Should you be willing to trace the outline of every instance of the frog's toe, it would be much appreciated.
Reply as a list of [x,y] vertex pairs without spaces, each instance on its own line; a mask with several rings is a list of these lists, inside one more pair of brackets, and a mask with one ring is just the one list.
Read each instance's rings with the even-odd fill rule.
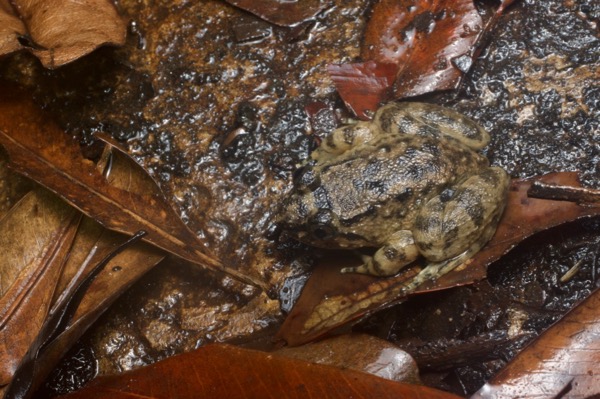
[[361,264],[363,265],[352,267],[346,267],[341,269],[341,273],[354,273],[367,274],[371,274],[369,268],[366,263]]

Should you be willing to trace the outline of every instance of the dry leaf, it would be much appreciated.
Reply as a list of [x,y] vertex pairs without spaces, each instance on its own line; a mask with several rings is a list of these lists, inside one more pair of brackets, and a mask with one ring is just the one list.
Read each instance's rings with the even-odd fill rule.
[[146,231],[145,241],[194,263],[214,269],[223,271],[242,281],[265,288],[263,283],[241,273],[232,267],[224,266],[185,225],[164,199],[153,191],[141,195],[118,188],[108,183],[96,169],[93,163],[83,158],[76,143],[72,142],[67,136],[48,116],[35,106],[29,97],[15,88],[4,84],[0,96],[0,142],[9,153],[10,167],[45,186],[62,197],[69,203],[107,228],[130,235],[140,231]]
[[113,4],[107,0],[0,0],[0,56],[22,49],[26,49],[38,57],[46,68],[55,68],[75,60],[99,47],[106,44],[123,45],[126,37],[126,23],[118,14]]
[[422,386],[405,384],[387,380],[364,373],[309,363],[274,354],[244,349],[232,346],[215,344],[202,347],[196,351],[172,357],[142,369],[116,376],[100,377],[81,390],[62,397],[71,399],[82,398],[90,399],[111,397],[116,399],[125,398],[219,398],[357,398],[458,398],[454,395]]
[[[403,300],[407,294],[405,288],[411,278],[423,268],[422,263],[418,263],[395,276],[387,278],[379,278],[371,276],[339,273],[341,268],[358,264],[360,260],[355,257],[335,253],[324,259],[318,264],[306,284],[295,306],[289,314],[277,335],[278,339],[283,339],[290,345],[298,345],[314,340],[343,325],[354,321]],[[486,277],[487,265],[498,259],[524,239],[540,231],[580,218],[600,214],[600,206],[584,206],[571,202],[529,198],[527,193],[533,181],[540,181],[574,187],[580,186],[576,173],[564,172],[551,174],[533,179],[513,181],[506,209],[494,236],[485,247],[464,265],[459,267],[435,280],[422,284],[414,293],[420,293],[439,290],[472,283]]]
[[472,398],[531,398],[548,399],[560,397],[577,398],[590,398],[600,396],[600,378],[599,374],[600,352],[600,293],[598,289],[558,322],[552,326],[514,358],[510,363],[479,390]]
[[41,188],[31,192],[21,199],[0,222],[0,249],[3,255],[0,259],[0,387],[7,385],[11,380],[17,367],[36,339],[47,315],[56,285],[79,223],[79,213],[52,194]]

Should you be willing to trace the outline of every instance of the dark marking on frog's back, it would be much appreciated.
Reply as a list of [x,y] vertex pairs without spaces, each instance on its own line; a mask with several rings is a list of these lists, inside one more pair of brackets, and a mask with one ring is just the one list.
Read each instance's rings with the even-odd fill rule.
[[376,215],[377,211],[375,206],[369,206],[365,211],[354,216],[349,218],[344,219],[340,219],[340,223],[346,227],[354,225],[365,219],[373,216]]
[[319,209],[328,209],[328,210],[332,209],[332,206],[331,199],[327,190],[322,186],[321,186],[314,190],[313,194],[315,202],[315,206]]

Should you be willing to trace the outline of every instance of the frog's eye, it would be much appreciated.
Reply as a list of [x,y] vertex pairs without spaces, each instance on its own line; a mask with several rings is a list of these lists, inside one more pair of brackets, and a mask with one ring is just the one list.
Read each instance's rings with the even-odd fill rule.
[[312,167],[306,165],[296,170],[293,175],[293,181],[295,186],[299,188],[307,188],[313,190],[318,187],[319,183],[319,179],[317,177],[315,172]]
[[308,226],[311,234],[317,239],[321,240],[325,240],[330,239],[336,236],[337,230],[335,227],[333,214],[327,210],[321,210],[313,217]]

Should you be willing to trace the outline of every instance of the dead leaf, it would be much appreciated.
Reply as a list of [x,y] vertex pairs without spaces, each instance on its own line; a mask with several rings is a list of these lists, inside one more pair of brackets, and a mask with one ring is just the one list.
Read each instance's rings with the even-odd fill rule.
[[22,49],[29,51],[38,57],[44,66],[48,68],[55,68],[73,61],[103,45],[123,45],[126,37],[126,23],[118,14],[114,6],[109,0],[0,0],[0,56]]
[[[8,397],[25,397],[27,392],[34,391],[44,380],[60,359],[72,345],[107,308],[133,283],[164,258],[164,252],[143,242],[138,242],[129,246],[116,255],[93,280],[87,289],[81,292],[82,298],[77,298],[77,293],[97,266],[127,240],[126,236],[107,230],[89,218],[84,218],[79,227],[58,283],[52,306],[36,343],[30,347],[31,355],[24,359],[16,373],[10,389],[7,393]],[[107,180],[111,185],[134,193],[153,192],[159,190],[156,185],[139,166],[121,152],[114,151],[108,145],[98,165],[98,170],[106,170]]]
[[559,321],[548,329],[514,358],[510,363],[479,390],[472,398],[553,398],[561,397],[578,398],[590,398],[600,396],[600,382],[598,366],[600,362],[600,291],[596,289],[589,297],[573,309]]
[[395,98],[410,97],[435,91],[455,88],[463,73],[456,65],[461,56],[470,58],[470,53],[483,27],[483,22],[473,3],[473,0],[443,1],[431,1],[381,0],[376,4],[366,29],[361,55],[364,60],[371,60],[381,63],[391,63],[399,66],[394,89]]
[[[371,17],[367,25],[361,53],[362,63],[334,66],[330,71],[333,80],[345,103],[362,119],[369,119],[372,114],[383,101],[416,96],[435,91],[457,88],[462,76],[471,66],[474,47],[483,29],[483,22],[474,5],[472,0],[415,1],[401,0],[380,0],[374,7]],[[384,86],[385,82],[389,80],[395,66],[394,85]],[[361,96],[364,92],[368,93],[367,99]],[[365,79],[365,68],[369,78]]]
[[117,376],[100,377],[81,390],[62,397],[70,399],[83,398],[89,399],[110,397],[115,398],[180,398],[283,398],[400,398],[404,397],[457,398],[453,395],[427,387],[400,383],[387,380],[364,373],[309,363],[274,354],[239,348],[230,345],[212,344],[203,347],[194,352],[172,357],[147,367]]
[[415,362],[410,355],[389,342],[366,334],[347,334],[297,347],[285,347],[273,353],[310,362],[342,368],[346,368],[371,374],[386,379],[413,384],[420,384],[419,371]]
[[359,119],[366,120],[370,120],[374,112],[379,105],[392,97],[391,92],[391,88],[398,72],[398,67],[396,64],[376,62],[371,60],[363,62],[346,64],[332,64],[328,66],[328,72],[340,96],[349,110],[355,114]]
[[276,0],[224,0],[228,3],[243,9],[271,23],[282,26],[292,27],[297,25],[316,16],[321,11],[330,5],[331,1],[325,0],[282,1]]
[[21,361],[35,340],[46,318],[55,289],[59,277],[79,223],[80,214],[52,194],[41,188],[31,192],[21,199],[0,222],[0,248],[3,255],[0,259],[0,388],[8,384]]
[[[418,263],[395,276],[387,278],[378,278],[372,276],[340,273],[341,268],[356,265],[361,262],[355,257],[333,253],[318,264],[306,284],[297,302],[286,319],[277,335],[278,339],[284,340],[290,345],[299,345],[311,341],[328,333],[334,329],[362,318],[377,311],[403,300],[406,296],[405,287],[410,283],[410,279],[422,269],[423,263]],[[427,282],[416,289],[415,294],[440,290],[473,283],[486,277],[487,266],[502,256],[524,239],[540,231],[584,217],[600,214],[600,206],[584,206],[571,202],[529,198],[527,193],[533,182],[538,181],[574,187],[580,186],[576,172],[562,172],[525,180],[516,180],[512,182],[506,209],[494,236],[486,246],[464,265],[460,266],[434,281]]]
[[187,227],[162,197],[151,191],[146,194],[139,194],[121,189],[108,183],[96,169],[92,162],[83,158],[76,143],[70,141],[66,135],[48,116],[35,106],[28,96],[14,87],[4,83],[0,96],[0,142],[8,152],[12,168],[43,185],[59,195],[69,203],[109,229],[130,235],[142,230],[147,233],[143,240],[196,264],[225,272],[242,281],[265,288],[264,283],[241,273],[232,267],[224,266]]

